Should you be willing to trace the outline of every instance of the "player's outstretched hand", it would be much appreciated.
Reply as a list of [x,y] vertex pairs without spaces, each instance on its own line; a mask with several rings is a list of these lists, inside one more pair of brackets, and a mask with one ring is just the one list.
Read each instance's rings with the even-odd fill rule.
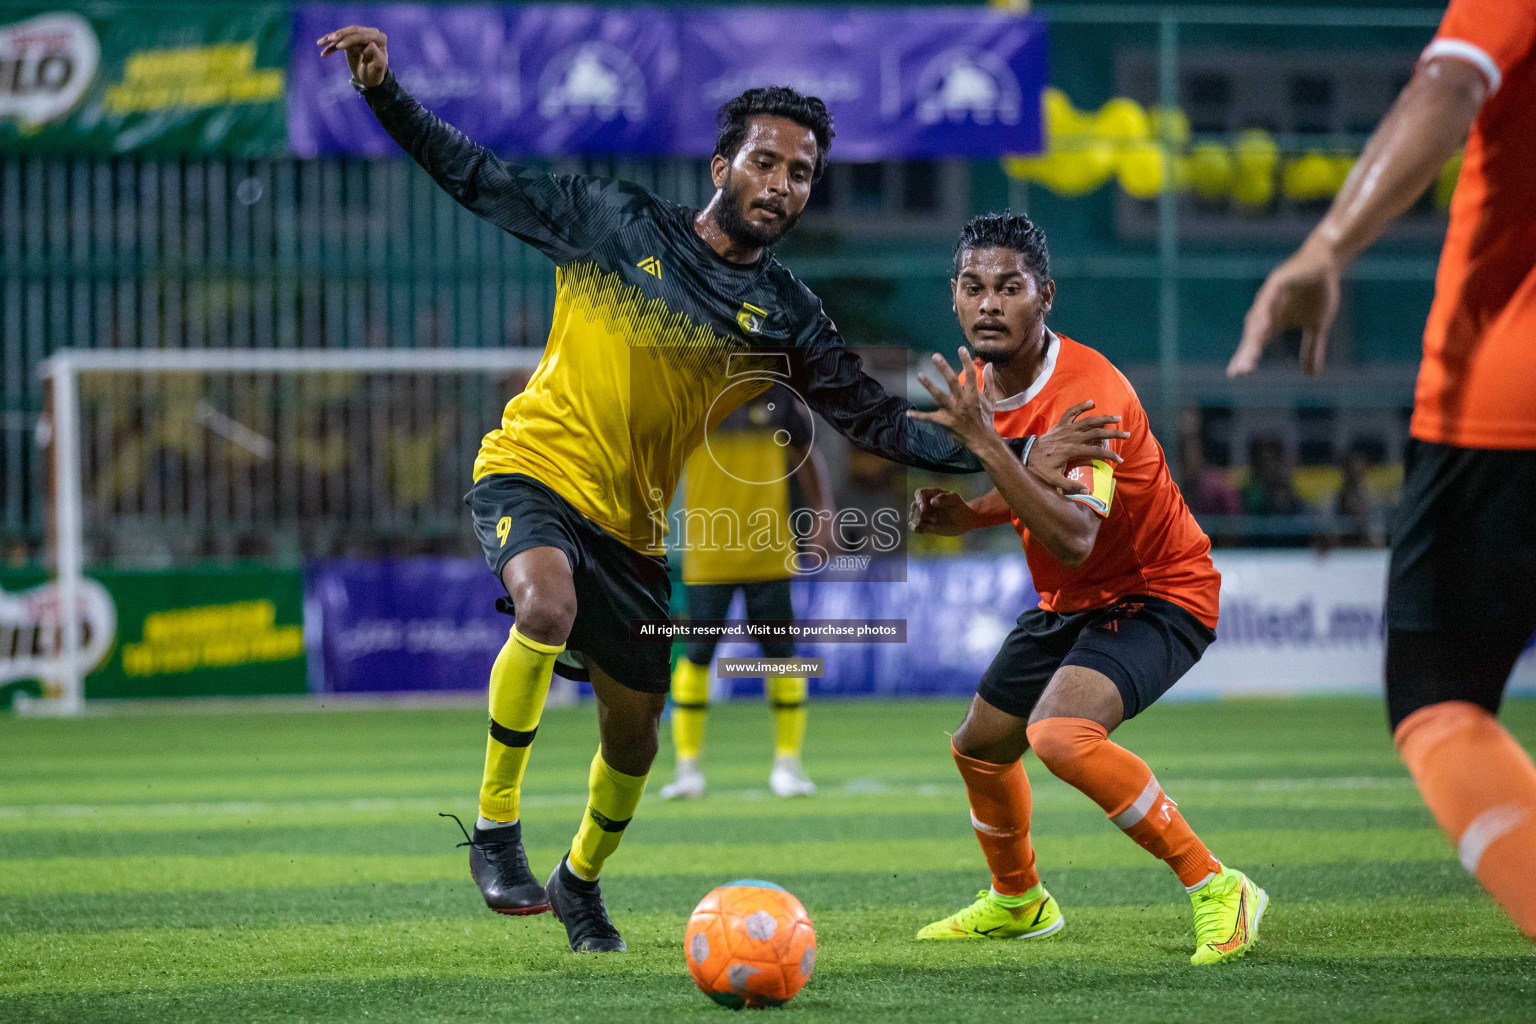
[[1329,334],[1338,310],[1343,267],[1320,247],[1305,246],[1272,272],[1261,287],[1245,318],[1242,339],[1227,368],[1227,376],[1234,377],[1253,371],[1268,340],[1287,328],[1299,328],[1302,333],[1300,360],[1303,371],[1312,376],[1319,374],[1324,365]]
[[1123,457],[1107,448],[1107,441],[1129,439],[1129,432],[1110,426],[1121,421],[1118,415],[1083,416],[1095,406],[1091,398],[1070,408],[1049,431],[1037,438],[1028,455],[1027,468],[1042,482],[1067,494],[1090,493],[1090,487],[1065,475],[1068,466],[1075,461],[1098,459],[1119,464]]
[[[920,374],[918,380],[935,400],[938,410],[931,412],[908,410],[908,417],[936,423],[944,427],[972,449],[997,435],[993,421],[993,402],[988,396],[991,389],[992,367],[987,363],[980,375],[973,371],[961,376],[936,352],[931,359],[947,385],[947,392]],[[968,348],[961,346],[958,350],[959,364],[963,369],[974,364]]]
[[916,491],[909,512],[909,527],[913,532],[947,536],[960,536],[974,527],[974,514],[968,503],[958,493],[938,488],[923,488]]
[[367,87],[375,87],[383,82],[388,71],[387,36],[376,28],[352,25],[334,31],[319,38],[316,43],[321,47],[320,57],[325,58],[338,51],[345,51],[352,77]]

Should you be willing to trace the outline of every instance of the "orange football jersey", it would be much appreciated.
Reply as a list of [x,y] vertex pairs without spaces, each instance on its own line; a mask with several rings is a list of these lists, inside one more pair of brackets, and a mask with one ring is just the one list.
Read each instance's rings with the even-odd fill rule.
[[1175,602],[1214,630],[1218,618],[1220,577],[1209,556],[1210,542],[1189,511],[1169,471],[1163,451],[1152,434],[1146,414],[1131,384],[1103,355],[1060,334],[1049,335],[1046,361],[1038,378],[1025,392],[997,402],[993,423],[1004,438],[1046,434],[1072,406],[1092,398],[1096,406],[1086,415],[1120,415],[1119,427],[1132,436],[1109,444],[1124,460],[1118,466],[1106,460],[1073,469],[1073,474],[1093,488],[1092,494],[1071,496],[1104,518],[1088,561],[1076,568],[1066,567],[1037,542],[1015,515],[1012,525],[1019,532],[1042,609],[1063,613],[1105,607],[1128,595],[1151,595]]
[[1450,220],[1438,270],[1433,304],[1427,323],[1410,433],[1417,439],[1471,448],[1536,449],[1536,213],[1536,51],[1536,0],[1452,0],[1436,35],[1421,59],[1448,57],[1466,61],[1481,71],[1488,83],[1488,96],[1472,126],[1452,203]]

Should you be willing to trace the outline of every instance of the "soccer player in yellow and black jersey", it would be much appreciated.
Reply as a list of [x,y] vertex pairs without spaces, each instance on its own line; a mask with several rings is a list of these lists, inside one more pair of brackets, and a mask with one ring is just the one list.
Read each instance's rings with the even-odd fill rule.
[[[580,175],[538,173],[506,162],[425,110],[389,72],[386,37],[375,28],[348,26],[317,39],[323,57],[344,51],[356,86],[385,130],[461,205],[539,250],[556,264],[557,297],[545,356],[524,391],[507,404],[501,425],[484,437],[467,500],[489,564],[506,588],[516,622],[491,671],[489,735],[477,826],[470,840],[470,870],[491,909],[508,914],[555,913],[577,953],[625,949],[604,908],[596,880],[639,803],[657,747],[657,728],[669,686],[669,644],[631,642],[631,622],[667,618],[670,589],[663,549],[667,510],[684,460],[710,427],[753,393],[727,384],[737,365],[776,350],[788,365],[788,383],[814,410],[860,447],[893,460],[941,471],[978,472],[980,463],[939,427],[906,419],[909,404],[866,375],[813,294],[768,252],[802,213],[834,133],[824,103],[783,88],[750,90],[724,105],[710,168],[716,192],[702,211],[673,204],[633,184]],[[591,679],[598,703],[601,746],[591,765],[587,808],[569,851],[542,887],[529,870],[520,835],[518,793],[556,661]]]
[[[685,527],[681,553],[691,621],[723,620],[737,591],[742,593],[748,622],[793,620],[791,580],[802,569],[814,571],[828,554],[833,514],[830,485],[824,462],[811,445],[813,425],[789,389],[778,385],[730,413],[687,461],[684,476]],[[702,796],[706,781],[699,766],[709,697],[709,666],[718,643],[712,638],[693,638],[686,645],[672,675],[672,731],[676,760],[676,778],[661,790],[662,799]],[[775,718],[775,755],[769,786],[778,797],[812,795],[816,788],[802,768],[800,757],[807,717],[808,679],[798,675],[768,675],[764,687]],[[792,640],[761,640],[764,658],[787,659],[796,655]],[[791,479],[799,488],[807,515],[800,515],[792,506]],[[801,554],[796,538],[803,533],[814,549]]]

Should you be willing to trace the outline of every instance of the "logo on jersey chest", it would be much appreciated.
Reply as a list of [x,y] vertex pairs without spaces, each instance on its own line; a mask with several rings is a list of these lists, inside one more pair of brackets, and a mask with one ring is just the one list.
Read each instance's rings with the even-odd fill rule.
[[660,280],[662,276],[661,264],[658,258],[654,257],[647,257],[635,265],[646,273]]
[[754,336],[761,334],[767,315],[767,311],[749,303],[743,302],[741,309],[737,314],[736,321],[744,333]]

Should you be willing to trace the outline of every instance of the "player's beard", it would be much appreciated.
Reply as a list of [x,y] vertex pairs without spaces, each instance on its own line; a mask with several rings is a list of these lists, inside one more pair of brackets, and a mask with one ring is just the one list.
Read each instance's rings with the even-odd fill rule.
[[1006,349],[1001,346],[1006,345],[1007,341],[999,342],[994,340],[990,340],[984,343],[971,339],[970,344],[971,350],[977,359],[984,363],[992,364],[1000,368],[1008,365],[1019,353],[1022,346],[1016,345],[1011,349]]
[[743,189],[734,185],[732,169],[728,169],[726,180],[722,187],[721,201],[717,206],[715,217],[716,224],[732,243],[743,248],[767,248],[776,244],[792,229],[799,219],[799,214],[785,214],[778,228],[762,228],[748,221],[742,211],[744,204]]

